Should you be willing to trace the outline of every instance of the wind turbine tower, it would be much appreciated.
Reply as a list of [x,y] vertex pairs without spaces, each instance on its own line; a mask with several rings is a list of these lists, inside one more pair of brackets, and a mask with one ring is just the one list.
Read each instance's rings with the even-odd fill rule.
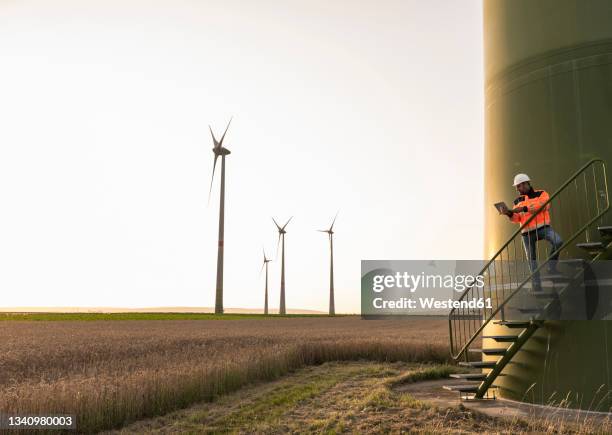
[[281,243],[281,283],[279,313],[281,315],[286,315],[285,292],[285,236],[286,232],[285,228],[291,220],[292,216],[282,227],[273,219],[279,233],[279,243]]
[[334,317],[335,313],[335,309],[334,286],[334,276],[333,253],[333,233],[334,235],[333,227],[338,214],[336,214],[329,229],[325,230],[318,230],[321,232],[327,233],[330,244],[330,282],[329,305],[329,315]]
[[269,314],[268,309],[268,264],[271,260],[266,257],[265,250],[263,252],[263,260],[262,271],[265,266],[265,298],[264,311],[264,315],[268,315]]
[[221,156],[221,173],[219,218],[218,237],[218,247],[217,266],[216,285],[215,314],[222,314],[224,310],[223,307],[223,277],[224,255],[224,231],[225,185],[225,157],[230,154],[230,150],[222,146],[223,142],[231,122],[231,118],[219,142],[217,140],[209,124],[209,129],[211,133],[214,145],[213,149],[214,157],[213,168],[209,193],[209,199],[212,188],[217,160]]

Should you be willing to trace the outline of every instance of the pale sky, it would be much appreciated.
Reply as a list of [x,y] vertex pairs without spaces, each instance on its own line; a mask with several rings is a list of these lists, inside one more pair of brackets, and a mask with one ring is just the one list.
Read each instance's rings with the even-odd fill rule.
[[[211,201],[207,203],[213,156],[208,124],[220,134],[231,115],[234,119],[224,144],[233,152],[227,159],[225,307],[261,308],[263,304],[262,245],[275,257],[277,235],[271,216],[283,221],[294,215],[286,236],[287,308],[328,310],[329,250],[327,236],[314,230],[327,227],[339,209],[334,244],[337,312],[359,312],[361,259],[481,259],[483,243],[483,107],[482,8],[480,0],[285,1],[83,0],[0,0],[0,306],[114,306],[119,307],[214,306],[219,188],[217,176]],[[278,307],[280,262],[270,263],[270,307]]]

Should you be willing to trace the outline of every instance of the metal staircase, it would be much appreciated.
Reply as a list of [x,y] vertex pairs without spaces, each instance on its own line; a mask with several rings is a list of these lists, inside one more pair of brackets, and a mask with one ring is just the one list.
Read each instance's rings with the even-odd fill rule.
[[[450,350],[452,358],[462,366],[481,370],[450,376],[467,382],[461,384],[446,386],[448,390],[459,392],[462,398],[473,399],[494,398],[495,382],[522,347],[545,322],[547,318],[554,318],[555,310],[559,309],[559,299],[576,281],[581,279],[586,265],[596,260],[612,258],[612,226],[603,226],[603,219],[609,208],[605,161],[594,158],[569,177],[539,210],[519,228],[486,264],[480,273],[484,278],[484,287],[471,286],[462,293],[459,300],[490,298],[491,306],[480,308],[454,308],[449,315]],[[557,251],[546,253],[547,242],[537,243],[535,262],[529,262],[522,245],[522,230],[542,217],[544,208],[549,211],[553,228],[564,238],[564,243]],[[483,336],[485,328],[488,324],[496,325],[501,332],[496,335]],[[555,266],[555,273],[544,274],[544,268]],[[555,264],[550,261],[557,253],[562,255]]]

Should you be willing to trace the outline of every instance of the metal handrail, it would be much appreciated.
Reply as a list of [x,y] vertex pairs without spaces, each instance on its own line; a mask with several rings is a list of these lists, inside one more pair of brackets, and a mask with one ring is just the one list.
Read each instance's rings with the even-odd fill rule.
[[[534,270],[529,275],[526,279],[522,281],[496,309],[491,311],[491,313],[473,333],[458,352],[455,352],[455,347],[453,329],[453,322],[455,319],[457,308],[453,308],[449,314],[449,331],[451,356],[454,360],[458,360],[464,353],[467,357],[467,351],[474,340],[478,337],[485,327],[501,311],[503,315],[503,309],[513,296],[543,268],[553,257],[559,253],[583,233],[588,230],[591,225],[602,217],[608,210],[610,206],[608,196],[608,191],[606,170],[605,163],[602,159],[592,159],[579,169],[562,184],[536,212],[532,214],[528,220],[520,226],[488,262],[479,273],[479,275],[484,275],[490,267],[501,256],[504,251],[512,242],[516,242],[517,236],[522,235],[525,228],[544,210],[573,182],[590,167],[597,163],[601,163],[603,171],[603,176],[605,192],[606,206],[601,211],[597,202],[597,215],[582,226],[556,250],[549,255],[547,259]],[[473,291],[474,285],[466,289],[458,300],[463,300]],[[468,315],[468,319],[474,316]]]

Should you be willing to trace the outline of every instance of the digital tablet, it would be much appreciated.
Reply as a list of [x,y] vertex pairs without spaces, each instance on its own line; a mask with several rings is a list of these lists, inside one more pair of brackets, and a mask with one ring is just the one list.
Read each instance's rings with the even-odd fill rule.
[[498,211],[501,214],[505,213],[505,211],[509,210],[508,206],[504,203],[506,202],[497,202],[499,203],[495,203],[494,206]]

